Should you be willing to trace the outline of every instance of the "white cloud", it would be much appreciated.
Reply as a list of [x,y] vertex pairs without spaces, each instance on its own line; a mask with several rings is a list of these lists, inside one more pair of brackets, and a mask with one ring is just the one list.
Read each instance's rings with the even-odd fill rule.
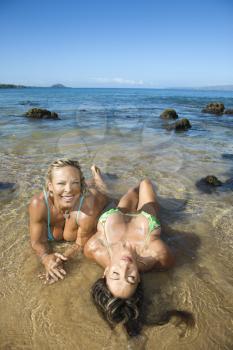
[[111,78],[97,77],[92,79],[101,84],[110,84],[127,85],[133,85],[131,86],[137,85],[135,86],[141,85],[139,86],[144,85],[144,82],[141,80],[134,80],[126,79],[119,77]]

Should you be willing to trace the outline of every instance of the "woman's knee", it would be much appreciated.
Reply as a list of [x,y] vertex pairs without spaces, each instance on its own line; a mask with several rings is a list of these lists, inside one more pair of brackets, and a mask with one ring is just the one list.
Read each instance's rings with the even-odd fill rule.
[[148,178],[146,178],[142,180],[140,184],[140,188],[152,188],[153,190],[153,185],[151,180]]
[[148,185],[152,185],[152,183],[150,179],[148,178],[146,178],[142,180],[141,183],[144,184]]
[[127,191],[127,195],[128,194],[138,195],[139,193],[139,186],[136,186],[131,188]]

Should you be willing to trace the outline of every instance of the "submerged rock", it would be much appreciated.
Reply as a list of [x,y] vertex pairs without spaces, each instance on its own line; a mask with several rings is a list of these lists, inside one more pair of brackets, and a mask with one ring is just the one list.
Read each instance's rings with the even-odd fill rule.
[[57,113],[49,111],[49,110],[37,108],[32,108],[26,113],[26,117],[36,119],[52,119],[56,120],[60,119]]
[[184,118],[180,120],[175,123],[175,130],[186,130],[192,127],[192,126],[188,119],[186,118]]
[[34,106],[38,106],[39,104],[40,103],[33,101],[35,102],[28,100],[24,101],[19,102],[20,105],[25,105]]
[[228,190],[229,190],[233,191],[233,178],[229,178],[229,180],[228,178],[224,184],[224,187]]
[[106,172],[105,175],[108,179],[113,180],[115,180],[119,178],[119,176],[117,174],[111,173]]
[[0,191],[4,190],[8,190],[12,192],[15,191],[16,187],[16,184],[14,183],[4,182],[0,182]]
[[177,119],[178,117],[178,116],[177,112],[173,109],[165,109],[160,116],[161,118],[166,119]]
[[230,160],[233,160],[233,154],[229,153],[224,153],[220,156],[222,156],[222,158]]
[[28,105],[32,102],[28,100],[24,101],[19,102],[20,105]]
[[196,182],[196,186],[200,191],[208,194],[217,193],[219,194],[220,193],[228,191],[233,191],[233,178],[230,178],[224,182],[220,181],[216,176],[212,175],[209,175],[204,178],[201,179]]
[[205,113],[215,114],[219,115],[223,114],[225,108],[223,103],[215,102],[208,104],[204,109],[203,107],[202,112]]
[[0,204],[5,204],[3,203],[11,201],[14,197],[17,189],[17,185],[16,183],[6,182],[0,182],[0,190],[1,202]]
[[216,176],[212,175],[210,175],[206,176],[203,180],[205,181],[205,183],[215,187],[217,186],[221,186],[222,184],[222,183]]
[[224,112],[224,114],[233,115],[233,109],[226,109]]
[[168,126],[167,127],[168,130],[183,131],[190,129],[192,126],[188,119],[186,118],[182,118],[184,119],[181,119],[174,123]]
[[209,175],[204,178],[201,179],[196,182],[196,187],[202,192],[207,194],[211,194],[216,191],[216,187],[218,187],[222,185],[222,183],[216,176],[212,175]]

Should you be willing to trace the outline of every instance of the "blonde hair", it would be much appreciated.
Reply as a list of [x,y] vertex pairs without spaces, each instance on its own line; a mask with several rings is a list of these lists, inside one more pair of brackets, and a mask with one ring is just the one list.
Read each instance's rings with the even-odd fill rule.
[[46,188],[48,191],[48,183],[52,181],[52,174],[54,169],[63,168],[61,167],[71,166],[79,170],[80,174],[81,184],[81,193],[84,194],[87,192],[87,185],[86,185],[84,176],[79,163],[77,160],[65,159],[57,159],[59,160],[55,160],[53,163],[52,162],[48,168],[46,179]]

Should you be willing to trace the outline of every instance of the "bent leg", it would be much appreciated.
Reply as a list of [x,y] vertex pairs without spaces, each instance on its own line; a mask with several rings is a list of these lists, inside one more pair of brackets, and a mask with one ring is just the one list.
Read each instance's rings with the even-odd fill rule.
[[159,207],[156,194],[153,187],[152,183],[149,179],[146,179],[142,180],[139,186],[139,198],[137,210],[142,210],[147,212],[152,215],[157,216],[158,216],[159,211]]
[[124,195],[123,195],[118,204],[119,209],[123,209],[123,211],[132,212],[137,210],[139,195],[139,186],[132,188]]

